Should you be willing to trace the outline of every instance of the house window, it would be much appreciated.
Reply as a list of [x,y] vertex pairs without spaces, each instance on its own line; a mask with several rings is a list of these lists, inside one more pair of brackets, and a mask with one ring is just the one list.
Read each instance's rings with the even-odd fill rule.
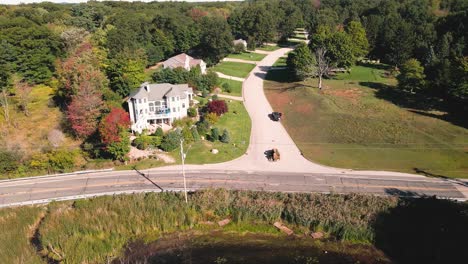
[[175,98],[173,97],[171,97],[173,103],[175,100]]
[[150,112],[154,112],[154,103],[149,103],[149,110]]
[[173,108],[173,112],[176,112],[176,108]]
[[182,103],[182,108],[185,108],[185,103]]
[[160,101],[156,101],[155,104],[156,108],[157,107],[161,106],[161,102]]
[[142,100],[140,99],[138,99],[138,103],[141,104],[142,102]]
[[177,101],[179,101],[179,97],[177,97]]

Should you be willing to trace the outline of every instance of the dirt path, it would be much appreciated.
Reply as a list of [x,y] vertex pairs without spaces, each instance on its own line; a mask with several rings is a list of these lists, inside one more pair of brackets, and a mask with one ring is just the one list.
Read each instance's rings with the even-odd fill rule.
[[223,61],[234,62],[244,63],[251,64],[257,64],[257,61],[253,61],[241,59],[229,58],[224,58]]
[[218,72],[215,73],[221,78],[223,78],[233,80],[240,81],[242,82],[246,79],[238,77],[237,77],[226,75],[222,73]]

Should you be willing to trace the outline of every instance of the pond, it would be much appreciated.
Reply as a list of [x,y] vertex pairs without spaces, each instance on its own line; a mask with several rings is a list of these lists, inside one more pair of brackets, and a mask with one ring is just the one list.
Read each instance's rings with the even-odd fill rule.
[[341,264],[392,263],[381,251],[369,245],[354,244],[332,241],[319,241],[306,236],[290,236],[248,233],[244,234],[235,233],[218,232],[200,233],[191,232],[185,233],[179,233],[168,235],[156,241],[146,244],[141,241],[132,242],[128,245],[122,258],[114,261],[114,263],[185,263],[198,264],[213,263],[218,264],[263,263],[282,264],[286,263],[299,264]]

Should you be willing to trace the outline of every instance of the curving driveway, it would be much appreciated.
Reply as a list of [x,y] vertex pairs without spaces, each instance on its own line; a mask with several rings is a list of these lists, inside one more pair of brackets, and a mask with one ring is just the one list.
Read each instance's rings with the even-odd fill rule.
[[[309,161],[304,158],[280,122],[272,122],[267,115],[273,111],[263,92],[263,81],[270,66],[280,57],[290,50],[290,48],[283,48],[270,53],[254,68],[243,84],[243,97],[246,108],[252,120],[252,128],[249,147],[246,154],[237,159],[225,163],[198,165],[186,165],[187,185],[190,190],[221,187],[230,189],[293,192],[327,192],[348,193],[352,192],[386,195],[417,196],[428,195],[463,200],[468,199],[468,182],[455,179],[445,179],[427,178],[419,175],[382,171],[356,171],[323,166]],[[37,203],[45,203],[55,200],[66,200],[121,193],[165,191],[181,191],[183,186],[180,165],[145,170],[143,172],[135,171],[78,172],[65,175],[53,175],[0,181],[0,207],[14,206]],[[264,155],[265,150],[277,147],[281,154],[281,161],[269,162]]]
[[[193,165],[186,165],[186,169],[201,170],[205,169],[228,170],[269,171],[280,172],[323,173],[335,173],[355,175],[375,175],[397,176],[422,177],[424,176],[405,173],[382,171],[357,171],[350,169],[344,169],[329,167],[314,163],[307,160],[302,156],[299,150],[281,123],[271,121],[268,116],[273,110],[267,99],[264,93],[263,86],[263,82],[269,69],[275,62],[279,58],[292,50],[292,48],[282,48],[275,51],[269,52],[267,56],[253,69],[243,83],[243,92],[244,104],[248,112],[252,122],[252,127],[249,147],[246,154],[237,159],[227,162],[215,164]],[[281,160],[276,162],[269,162],[265,156],[264,151],[277,147],[281,155]],[[167,170],[180,169],[179,165],[153,169],[156,170]]]

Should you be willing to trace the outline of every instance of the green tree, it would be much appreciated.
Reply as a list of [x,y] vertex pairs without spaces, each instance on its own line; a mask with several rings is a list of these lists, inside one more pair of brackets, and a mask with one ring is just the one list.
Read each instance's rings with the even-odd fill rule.
[[291,72],[293,72],[295,76],[298,80],[303,80],[307,78],[311,77],[317,74],[316,63],[315,58],[307,45],[301,42],[296,48],[296,49],[288,54],[287,62],[287,66]]
[[187,113],[189,117],[196,117],[197,115],[197,109],[193,107],[189,107],[187,110]]
[[196,123],[197,129],[200,135],[205,136],[208,132],[210,128],[210,124],[207,119],[203,119]]
[[356,58],[361,58],[367,55],[369,50],[369,44],[366,36],[366,32],[365,29],[360,22],[356,21],[351,21],[346,27],[346,33],[350,36],[352,47],[353,53]]
[[114,59],[111,60],[107,72],[110,82],[111,89],[117,93],[122,97],[128,96],[131,91],[139,87],[144,80],[145,82],[146,76],[144,72],[146,63],[146,60],[141,52],[126,52],[119,55]]
[[208,62],[214,64],[218,62],[232,51],[233,47],[233,38],[230,27],[224,18],[216,16],[217,17],[203,17],[201,24],[203,29],[200,40],[200,45],[202,54],[206,58]]
[[229,143],[230,141],[230,135],[228,131],[229,130],[224,129],[223,132],[222,137],[221,135],[220,141],[224,143]]
[[200,141],[200,139],[201,139],[199,134],[198,131],[197,126],[193,126],[191,129],[193,139],[195,140],[193,141]]
[[402,65],[400,69],[400,73],[397,77],[398,82],[398,86],[402,89],[411,92],[409,93],[414,93],[421,90],[425,87],[425,79],[424,68],[418,60],[414,59],[410,59]]
[[211,140],[213,142],[218,141],[220,136],[219,131],[219,129],[215,127],[211,129],[210,141]]
[[162,150],[169,152],[174,150],[178,148],[180,144],[181,135],[179,131],[170,131],[172,132],[168,132],[163,138],[160,146]]
[[106,150],[114,159],[122,161],[126,160],[126,156],[127,154],[130,150],[130,135],[128,131],[126,130],[121,130],[119,134],[119,136],[121,140],[119,141],[115,141],[106,145]]
[[161,127],[157,126],[159,127],[157,128],[154,135],[158,137],[161,137],[161,139],[164,135],[164,133]]

